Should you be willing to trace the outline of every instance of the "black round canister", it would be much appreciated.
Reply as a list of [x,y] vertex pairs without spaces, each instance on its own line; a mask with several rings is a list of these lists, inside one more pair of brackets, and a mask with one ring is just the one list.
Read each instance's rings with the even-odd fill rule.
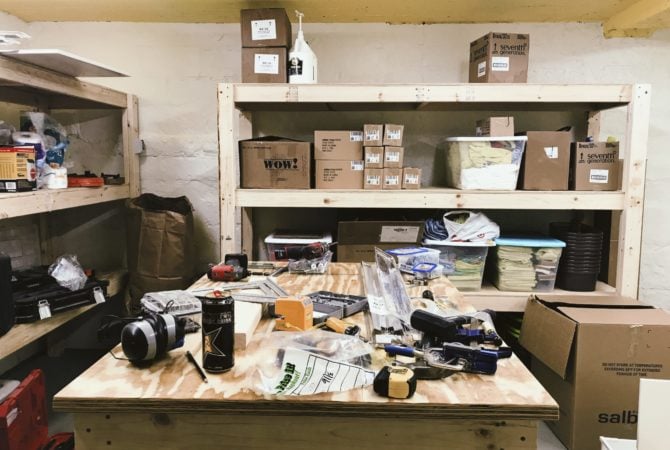
[[232,297],[209,298],[201,298],[202,304],[202,353],[203,357],[202,366],[206,371],[215,373],[229,371],[234,365],[234,301]]

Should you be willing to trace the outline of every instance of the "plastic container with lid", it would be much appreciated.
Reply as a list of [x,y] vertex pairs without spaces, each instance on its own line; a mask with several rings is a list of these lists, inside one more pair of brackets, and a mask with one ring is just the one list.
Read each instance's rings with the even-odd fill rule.
[[561,240],[545,237],[499,237],[496,241],[494,256],[490,261],[488,268],[489,277],[499,290],[528,292],[533,291],[553,291],[558,270],[558,266],[562,251],[566,244]]
[[423,247],[435,249],[440,251],[439,263],[443,266],[443,273],[456,288],[462,291],[476,291],[481,289],[482,279],[483,277],[488,248],[496,245],[492,241],[482,242],[460,242],[433,240],[423,240]]
[[293,254],[292,250],[298,250],[303,249],[311,244],[317,243],[332,244],[332,235],[328,232],[301,232],[279,231],[275,231],[266,237],[264,241],[265,242],[269,261],[285,261],[289,259],[289,256]]
[[453,137],[446,140],[447,146],[446,167],[448,186],[461,189],[480,190],[516,190],[517,180],[527,137],[523,136],[511,136],[509,137]]

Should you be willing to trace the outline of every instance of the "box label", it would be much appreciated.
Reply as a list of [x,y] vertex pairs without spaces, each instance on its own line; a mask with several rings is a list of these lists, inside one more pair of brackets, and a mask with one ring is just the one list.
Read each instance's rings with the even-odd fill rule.
[[366,162],[375,164],[380,162],[381,158],[381,155],[378,153],[370,153],[366,155]]
[[386,135],[387,139],[392,140],[397,140],[401,139],[401,130],[397,129],[398,130],[387,130]]
[[418,184],[419,182],[419,176],[416,174],[409,174],[409,173],[405,175],[405,178],[404,183],[407,184]]
[[400,152],[395,151],[393,152],[388,152],[388,150],[385,154],[385,160],[388,162],[399,162],[400,160]]
[[558,159],[558,147],[554,146],[550,147],[544,147],[545,154],[546,154],[548,158],[553,159]]
[[364,169],[364,162],[362,161],[352,161],[351,164],[351,170],[354,171],[363,171]]
[[502,57],[498,56],[496,57],[492,57],[491,60],[491,70],[494,71],[509,71],[509,57]]
[[276,29],[276,23],[274,19],[268,20],[261,20],[251,21],[251,29],[252,37],[251,37],[253,41],[260,40],[272,40],[277,38]]
[[379,242],[381,243],[392,242],[412,242],[416,241],[418,235],[421,227],[415,226],[382,226]]
[[371,185],[380,185],[381,179],[382,178],[378,175],[367,175],[366,178],[366,184]]
[[255,54],[254,65],[254,73],[261,74],[279,74],[279,56],[275,54]]
[[263,161],[265,169],[270,170],[298,170],[298,158],[288,158],[286,159],[264,159]]
[[589,183],[598,183],[607,184],[609,179],[609,170],[605,169],[591,169],[589,173]]
[[353,142],[362,142],[363,140],[363,132],[357,131],[354,131],[350,132],[350,141]]
[[399,183],[399,176],[397,175],[386,175],[385,178],[385,185],[389,186],[394,185],[398,185]]
[[368,141],[379,141],[380,139],[380,134],[378,129],[374,129],[376,130],[371,130],[366,132],[365,135],[365,140]]
[[483,61],[479,63],[477,69],[477,77],[483,77],[486,73],[486,61]]

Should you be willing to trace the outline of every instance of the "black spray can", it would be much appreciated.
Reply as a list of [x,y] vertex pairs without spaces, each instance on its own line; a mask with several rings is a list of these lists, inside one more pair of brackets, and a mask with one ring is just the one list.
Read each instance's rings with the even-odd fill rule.
[[205,370],[209,372],[224,372],[230,370],[234,365],[234,302],[232,296],[217,298],[201,297],[202,303],[202,350],[203,360],[202,365]]

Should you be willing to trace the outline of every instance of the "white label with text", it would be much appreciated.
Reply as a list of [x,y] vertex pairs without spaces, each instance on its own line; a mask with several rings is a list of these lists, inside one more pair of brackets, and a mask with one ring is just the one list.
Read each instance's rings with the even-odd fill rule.
[[268,20],[261,20],[251,21],[251,32],[253,41],[260,40],[272,40],[277,38],[276,29],[276,23],[274,19]]

